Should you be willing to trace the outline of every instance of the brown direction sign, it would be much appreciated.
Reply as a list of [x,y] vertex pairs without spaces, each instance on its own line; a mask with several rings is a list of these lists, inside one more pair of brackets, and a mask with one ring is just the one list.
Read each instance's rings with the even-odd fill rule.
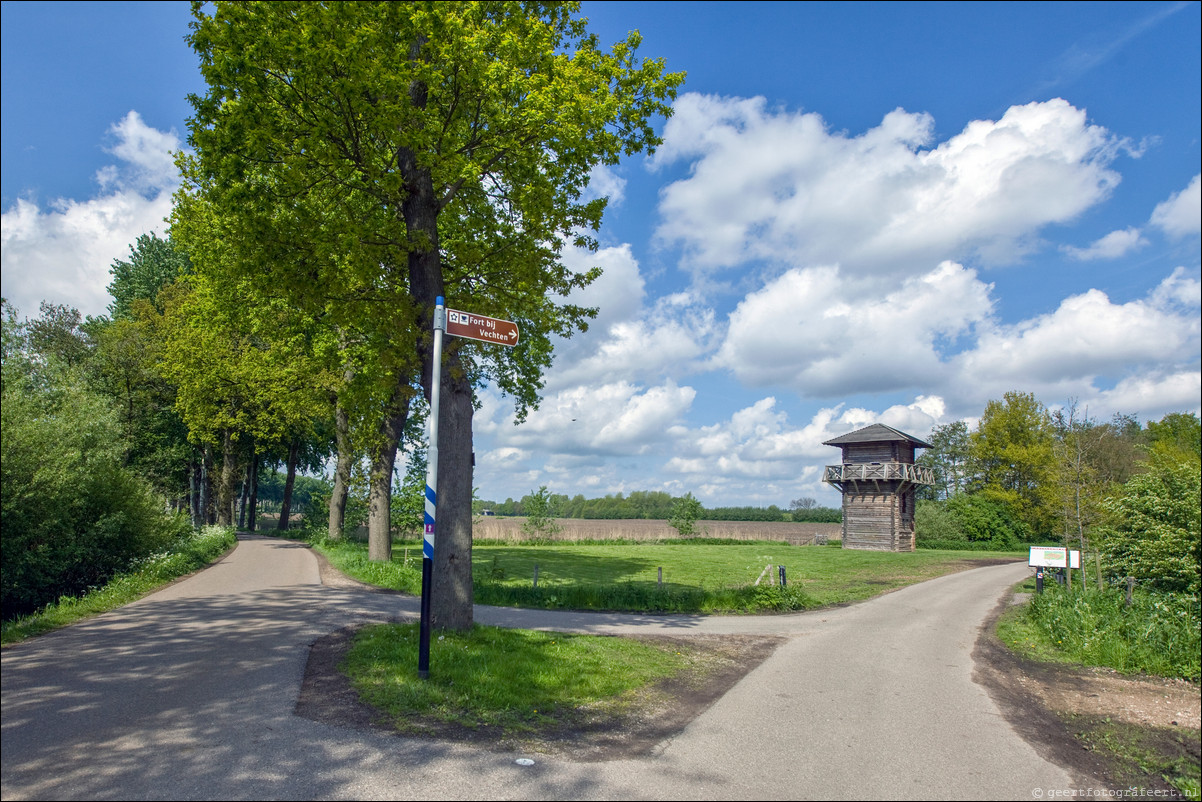
[[447,308],[446,313],[447,317],[446,328],[447,334],[505,346],[515,346],[519,338],[519,328],[514,322]]

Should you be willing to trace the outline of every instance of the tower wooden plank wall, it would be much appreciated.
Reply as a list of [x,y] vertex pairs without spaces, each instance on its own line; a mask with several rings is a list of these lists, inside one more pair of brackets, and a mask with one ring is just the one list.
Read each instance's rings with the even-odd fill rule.
[[825,442],[842,449],[842,464],[826,467],[823,480],[838,487],[842,492],[843,548],[890,551],[914,551],[914,515],[917,485],[933,483],[933,474],[929,468],[915,464],[915,448],[930,448],[927,443],[887,426],[877,424]]

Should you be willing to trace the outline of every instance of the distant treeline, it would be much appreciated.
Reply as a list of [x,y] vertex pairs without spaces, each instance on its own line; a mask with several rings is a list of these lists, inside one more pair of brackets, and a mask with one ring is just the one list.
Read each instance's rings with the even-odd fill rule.
[[[557,494],[550,495],[552,517],[584,519],[635,519],[668,520],[678,499],[663,491],[634,491],[627,495],[620,493],[589,499],[579,494],[573,497]],[[837,523],[841,521],[841,510],[833,508],[818,507],[791,511],[772,505],[767,507],[728,507],[706,508],[700,518],[715,521],[787,521],[821,523]],[[509,498],[502,502],[480,500],[474,501],[474,513],[483,515],[487,511],[499,516],[525,516],[532,496],[527,495],[518,500]]]

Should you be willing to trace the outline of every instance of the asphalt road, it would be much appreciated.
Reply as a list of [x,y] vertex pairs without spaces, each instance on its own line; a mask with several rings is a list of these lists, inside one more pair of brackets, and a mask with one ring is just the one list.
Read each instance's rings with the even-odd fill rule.
[[417,615],[416,599],[322,585],[315,555],[297,543],[248,538],[220,563],[134,604],[4,651],[0,663],[2,799],[46,799],[1032,799],[1064,794],[1080,781],[1043,758],[1013,731],[983,688],[973,683],[971,652],[982,622],[1004,592],[1029,570],[1020,564],[977,569],[936,579],[849,607],[798,614],[758,617],[631,616],[476,608],[477,622],[581,632],[760,633],[788,637],[775,653],[680,733],[643,758],[580,763],[535,755],[501,754],[461,745],[330,726],[293,715],[309,647],[317,638],[349,624]]

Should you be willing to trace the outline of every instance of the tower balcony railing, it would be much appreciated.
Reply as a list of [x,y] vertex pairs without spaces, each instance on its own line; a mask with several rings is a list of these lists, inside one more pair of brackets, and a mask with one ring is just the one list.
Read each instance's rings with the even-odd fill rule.
[[906,463],[890,462],[875,462],[825,466],[823,481],[840,486],[856,483],[877,483],[885,481],[897,481],[914,484],[931,485],[935,483],[934,471],[930,467]]

